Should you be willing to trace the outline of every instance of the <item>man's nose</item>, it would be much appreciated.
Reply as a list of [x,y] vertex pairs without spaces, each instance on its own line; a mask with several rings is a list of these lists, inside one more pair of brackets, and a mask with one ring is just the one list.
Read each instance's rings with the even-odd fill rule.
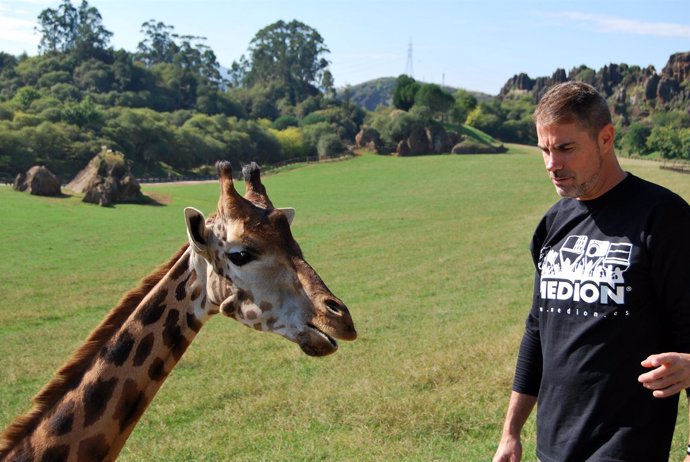
[[559,170],[562,168],[562,163],[560,157],[552,152],[544,155],[544,158],[547,171],[551,172]]

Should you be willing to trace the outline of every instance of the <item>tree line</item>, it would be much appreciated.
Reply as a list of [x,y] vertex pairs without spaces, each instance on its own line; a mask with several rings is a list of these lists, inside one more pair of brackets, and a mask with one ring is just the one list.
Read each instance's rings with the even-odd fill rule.
[[333,80],[326,57],[329,52],[318,31],[298,21],[279,21],[260,30],[249,44],[248,52],[225,74],[204,37],[177,34],[173,26],[152,19],[141,25],[142,39],[134,52],[110,47],[111,32],[107,30],[99,11],[84,0],[78,6],[64,0],[55,8],[42,10],[36,28],[41,37],[37,56],[15,56],[0,51],[0,176],[12,176],[36,164],[43,164],[64,177],[77,173],[103,146],[124,152],[135,173],[141,175],[162,175],[194,171],[223,157],[237,163],[252,160],[270,164],[295,157],[332,155],[343,150],[343,143],[354,136],[364,117],[364,110],[336,100]]
[[[34,165],[44,165],[67,180],[84,166],[104,146],[124,153],[136,176],[167,176],[200,172],[221,157],[237,164],[252,160],[269,164],[296,158],[336,155],[346,150],[363,124],[377,130],[388,152],[413,133],[459,131],[463,125],[470,125],[502,141],[532,144],[537,142],[532,120],[535,102],[527,95],[512,95],[479,101],[471,94],[461,89],[452,94],[437,85],[419,82],[404,74],[397,78],[392,105],[369,112],[351,103],[347,88],[337,96],[328,58],[330,52],[318,31],[298,21],[278,21],[259,30],[249,44],[246,52],[225,72],[204,37],[176,33],[174,26],[152,19],[141,24],[142,37],[135,51],[116,50],[109,44],[113,34],[106,27],[99,11],[85,0],[76,6],[69,0],[62,0],[58,7],[45,9],[38,15],[36,30],[41,37],[37,56],[16,56],[0,51],[0,177],[12,177]],[[619,148],[644,155],[687,159],[690,154],[690,121],[686,111],[660,111],[643,121],[617,116]]]

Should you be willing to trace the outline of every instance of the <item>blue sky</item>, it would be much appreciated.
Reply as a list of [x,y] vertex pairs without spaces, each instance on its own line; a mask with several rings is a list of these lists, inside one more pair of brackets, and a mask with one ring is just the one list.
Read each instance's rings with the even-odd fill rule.
[[[244,53],[256,32],[275,21],[296,19],[318,30],[330,50],[329,59],[336,86],[352,85],[378,77],[397,76],[407,70],[408,50],[411,41],[413,76],[418,80],[496,94],[510,77],[522,71],[533,77],[550,75],[559,67],[569,70],[582,64],[597,69],[612,62],[644,66],[653,65],[659,73],[672,53],[690,51],[690,2],[686,0],[550,0],[257,0],[90,0],[90,4],[100,10],[105,27],[114,34],[110,45],[132,51],[143,38],[140,29],[142,22],[152,19],[174,26],[176,34],[205,36],[221,65],[228,67]],[[25,51],[30,55],[36,54],[39,37],[34,31],[38,14],[45,8],[57,8],[60,0],[0,0],[0,50],[17,55]],[[71,0],[75,6],[82,0]]]

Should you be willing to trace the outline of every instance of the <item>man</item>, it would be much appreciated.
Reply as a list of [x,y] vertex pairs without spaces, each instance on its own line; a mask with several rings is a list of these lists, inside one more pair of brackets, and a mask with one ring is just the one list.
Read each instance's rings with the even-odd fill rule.
[[667,190],[623,171],[614,153],[614,129],[606,101],[592,86],[578,82],[568,82],[551,87],[534,112],[539,144],[549,176],[562,199],[547,212],[534,233],[531,250],[536,269],[533,303],[519,351],[514,382],[502,436],[493,462],[521,461],[520,431],[537,402],[537,456],[541,462],[596,461],[668,461],[677,412],[678,391],[690,385],[690,333],[690,207],[682,198]]

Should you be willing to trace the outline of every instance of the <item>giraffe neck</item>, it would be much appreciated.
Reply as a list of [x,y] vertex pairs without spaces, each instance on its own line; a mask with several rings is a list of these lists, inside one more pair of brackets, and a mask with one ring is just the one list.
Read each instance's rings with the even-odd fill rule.
[[115,460],[137,422],[204,323],[219,308],[208,300],[206,293],[206,274],[204,260],[188,249],[104,343],[97,346],[85,360],[89,363],[80,369],[84,372],[68,378],[72,383],[65,383],[63,393],[38,416],[33,416],[32,428],[25,428],[24,436],[5,452],[9,460],[25,455],[30,460]]

